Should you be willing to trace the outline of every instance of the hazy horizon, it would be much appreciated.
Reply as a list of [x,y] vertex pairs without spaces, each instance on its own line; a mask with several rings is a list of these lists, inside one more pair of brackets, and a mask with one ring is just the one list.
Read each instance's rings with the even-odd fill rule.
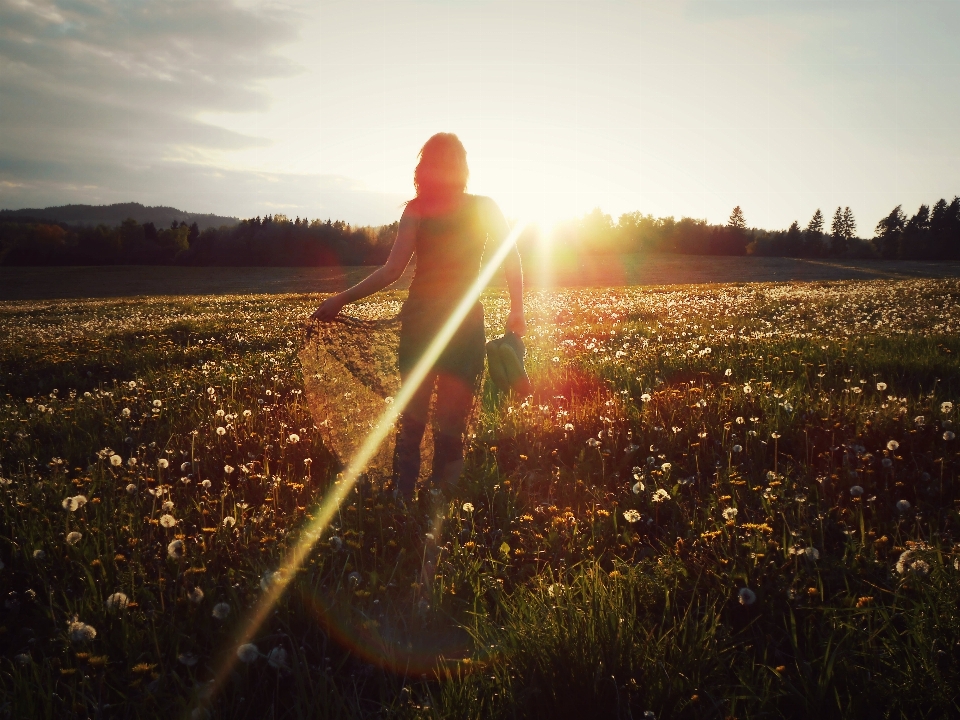
[[411,176],[419,147],[435,131],[456,131],[467,146],[472,173],[470,191],[495,197],[507,214],[550,224],[599,208],[615,217],[629,211],[724,222],[735,204],[742,207],[750,226],[775,229],[850,205],[863,238],[896,204],[913,214],[919,205],[960,194],[960,97],[953,89],[960,74],[960,2],[895,0],[767,3],[754,0],[607,1],[537,0],[291,2],[144,2],[0,0],[0,208],[133,202],[243,218],[273,213],[377,225],[396,220],[412,191]]

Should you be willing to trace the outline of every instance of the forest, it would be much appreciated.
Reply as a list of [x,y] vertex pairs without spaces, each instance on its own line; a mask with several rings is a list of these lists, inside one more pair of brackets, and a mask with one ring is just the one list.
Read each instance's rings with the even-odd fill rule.
[[[175,220],[162,228],[130,218],[118,225],[81,226],[35,218],[19,217],[0,221],[0,265],[96,265],[297,266],[378,265],[386,261],[399,223],[376,227],[351,225],[343,221],[294,219],[278,214],[246,219],[233,226],[206,227]],[[521,252],[529,258],[545,251],[576,257],[585,254],[666,253],[698,255],[737,255],[943,261],[960,259],[960,196],[949,202],[941,199],[931,207],[924,204],[910,217],[898,206],[878,223],[871,239],[860,238],[852,209],[837,207],[829,223],[819,208],[803,228],[797,220],[788,229],[773,231],[749,227],[741,207],[734,208],[726,224],[711,224],[702,219],[661,217],[635,212],[622,214],[617,221],[597,208],[578,219],[561,223],[550,232],[550,243],[543,243],[540,228],[530,227],[519,241]]]

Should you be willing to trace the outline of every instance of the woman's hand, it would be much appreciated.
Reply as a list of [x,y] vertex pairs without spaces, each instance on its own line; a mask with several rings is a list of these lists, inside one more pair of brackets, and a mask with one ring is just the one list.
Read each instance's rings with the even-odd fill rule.
[[318,309],[310,316],[310,320],[325,322],[330,321],[337,317],[345,303],[337,295],[331,297],[324,301]]
[[506,320],[505,325],[506,331],[511,332],[518,336],[523,336],[526,332],[526,324],[523,311],[522,309],[518,310],[511,310]]

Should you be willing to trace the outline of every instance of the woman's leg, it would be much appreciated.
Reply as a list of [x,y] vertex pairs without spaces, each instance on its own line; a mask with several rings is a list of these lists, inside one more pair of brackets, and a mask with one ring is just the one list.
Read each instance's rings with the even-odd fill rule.
[[398,430],[396,440],[393,467],[394,486],[404,500],[408,501],[413,498],[421,462],[420,447],[425,430],[430,400],[436,376],[431,375],[425,379],[398,420]]
[[436,425],[438,430],[434,435],[434,453],[431,477],[431,482],[445,488],[453,488],[459,479],[463,466],[463,438],[474,398],[474,386],[462,379],[451,374],[439,373],[437,380]]

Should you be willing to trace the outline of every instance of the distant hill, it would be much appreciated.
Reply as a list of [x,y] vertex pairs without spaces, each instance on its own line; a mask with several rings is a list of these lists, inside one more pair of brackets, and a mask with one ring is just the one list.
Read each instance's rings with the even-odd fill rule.
[[210,227],[233,226],[239,223],[239,218],[187,212],[170,207],[160,206],[145,206],[139,203],[121,203],[109,205],[69,205],[39,209],[0,210],[0,220],[26,220],[45,221],[72,225],[95,226],[101,224],[112,226],[120,225],[125,219],[132,218],[141,224],[152,223],[159,229],[167,227],[174,221],[190,224],[196,222],[201,231]]

